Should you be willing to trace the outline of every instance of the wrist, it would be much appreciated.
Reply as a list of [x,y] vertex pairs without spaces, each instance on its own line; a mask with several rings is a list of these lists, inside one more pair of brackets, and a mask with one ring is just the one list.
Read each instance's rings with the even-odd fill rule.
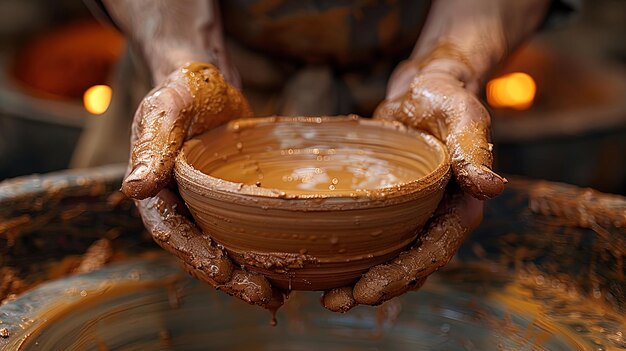
[[395,69],[389,80],[386,98],[389,100],[393,100],[401,96],[407,89],[413,80],[418,76],[435,75],[442,78],[462,83],[469,91],[477,93],[480,87],[481,75],[479,71],[475,70],[467,58],[458,48],[447,44],[438,46],[423,56],[416,58],[412,57],[400,63]]
[[208,50],[195,49],[157,41],[151,41],[148,47],[141,48],[143,54],[149,67],[152,78],[155,85],[162,83],[164,79],[176,70],[192,62],[202,62],[211,64],[217,67],[219,66],[218,58]]
[[487,72],[491,59],[487,56],[477,56],[465,51],[459,46],[443,41],[430,50],[425,56],[416,59],[420,68],[420,74],[444,74],[453,78],[463,83],[465,87],[472,91],[477,92],[480,86],[484,76]]
[[422,34],[410,58],[422,63],[422,70],[427,71],[447,70],[459,80],[477,90],[496,66],[502,62],[515,47],[537,28],[546,11],[548,0],[511,1],[507,0],[479,0],[475,1],[457,0],[438,0],[434,4]]
[[206,62],[221,68],[223,72],[228,73],[229,67],[226,57],[218,6],[216,1],[125,0],[103,0],[111,16],[130,39],[134,46],[143,56],[150,69],[154,83],[159,84],[172,72],[190,62]]

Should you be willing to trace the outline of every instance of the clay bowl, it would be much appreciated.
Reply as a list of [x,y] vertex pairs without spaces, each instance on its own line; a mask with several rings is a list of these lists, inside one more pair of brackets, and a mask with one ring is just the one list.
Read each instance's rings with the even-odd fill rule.
[[438,205],[450,176],[449,156],[444,145],[432,136],[396,123],[350,117],[275,117],[237,120],[187,141],[176,160],[175,173],[180,193],[200,228],[226,249],[232,259],[248,270],[265,275],[278,287],[296,290],[322,290],[352,284],[370,267],[390,260],[413,243],[421,229]]

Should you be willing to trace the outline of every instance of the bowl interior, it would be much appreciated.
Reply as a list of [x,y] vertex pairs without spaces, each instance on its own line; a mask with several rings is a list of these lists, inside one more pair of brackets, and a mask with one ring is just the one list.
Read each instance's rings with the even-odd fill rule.
[[327,117],[321,118],[282,117],[239,120],[204,134],[185,144],[183,152],[189,165],[207,176],[206,180],[210,182],[217,179],[241,185],[236,190],[250,191],[255,194],[264,193],[259,189],[271,189],[284,194],[300,196],[352,196],[381,189],[398,188],[408,184],[431,183],[434,176],[447,166],[447,154],[442,144],[434,138],[424,133],[406,128],[398,124],[350,117]]

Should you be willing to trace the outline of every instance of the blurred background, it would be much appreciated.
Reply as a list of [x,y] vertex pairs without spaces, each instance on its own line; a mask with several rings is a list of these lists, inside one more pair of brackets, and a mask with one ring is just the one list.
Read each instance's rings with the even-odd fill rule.
[[[499,172],[588,186],[606,192],[626,194],[626,31],[626,2],[619,0],[587,0],[577,18],[562,27],[542,31],[513,55],[508,63],[493,75],[482,96],[491,110],[493,121],[492,135],[496,158],[495,167]],[[0,0],[0,180],[17,176],[66,169],[74,164],[75,150],[85,125],[104,118],[111,118],[110,103],[123,98],[120,91],[130,88],[115,82],[125,82],[120,75],[126,43],[122,35],[114,29],[96,21],[81,0]],[[120,126],[119,133],[129,134],[127,126]]]

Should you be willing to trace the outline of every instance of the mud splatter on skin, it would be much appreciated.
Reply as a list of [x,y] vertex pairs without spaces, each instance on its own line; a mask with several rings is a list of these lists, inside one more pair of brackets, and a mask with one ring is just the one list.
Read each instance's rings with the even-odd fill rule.
[[127,196],[137,199],[144,199],[155,195],[170,182],[174,160],[184,141],[195,135],[218,126],[232,119],[251,116],[252,112],[241,92],[227,84],[218,69],[209,64],[194,62],[172,73],[163,83],[148,94],[141,103],[136,112],[132,127],[131,145],[132,143],[131,162],[132,170],[123,182],[122,190]]
[[[333,292],[332,305],[324,305],[331,310],[344,310],[352,308],[356,303],[376,305],[410,290],[419,288],[429,275],[447,263],[456,252],[471,229],[476,227],[482,217],[483,200],[491,198],[501,193],[507,180],[492,172],[492,145],[487,142],[490,119],[488,112],[472,92],[477,87],[466,87],[459,79],[471,66],[467,60],[453,45],[442,45],[434,49],[426,59],[405,61],[396,70],[390,81],[387,100],[380,104],[374,115],[375,119],[397,121],[414,128],[428,131],[444,142],[451,154],[451,162],[455,180],[465,195],[456,192],[450,193],[414,248],[402,254],[391,263],[374,267],[357,282],[351,295],[346,293],[339,295]],[[452,72],[432,67],[424,68],[443,57],[454,57],[457,63]]]

